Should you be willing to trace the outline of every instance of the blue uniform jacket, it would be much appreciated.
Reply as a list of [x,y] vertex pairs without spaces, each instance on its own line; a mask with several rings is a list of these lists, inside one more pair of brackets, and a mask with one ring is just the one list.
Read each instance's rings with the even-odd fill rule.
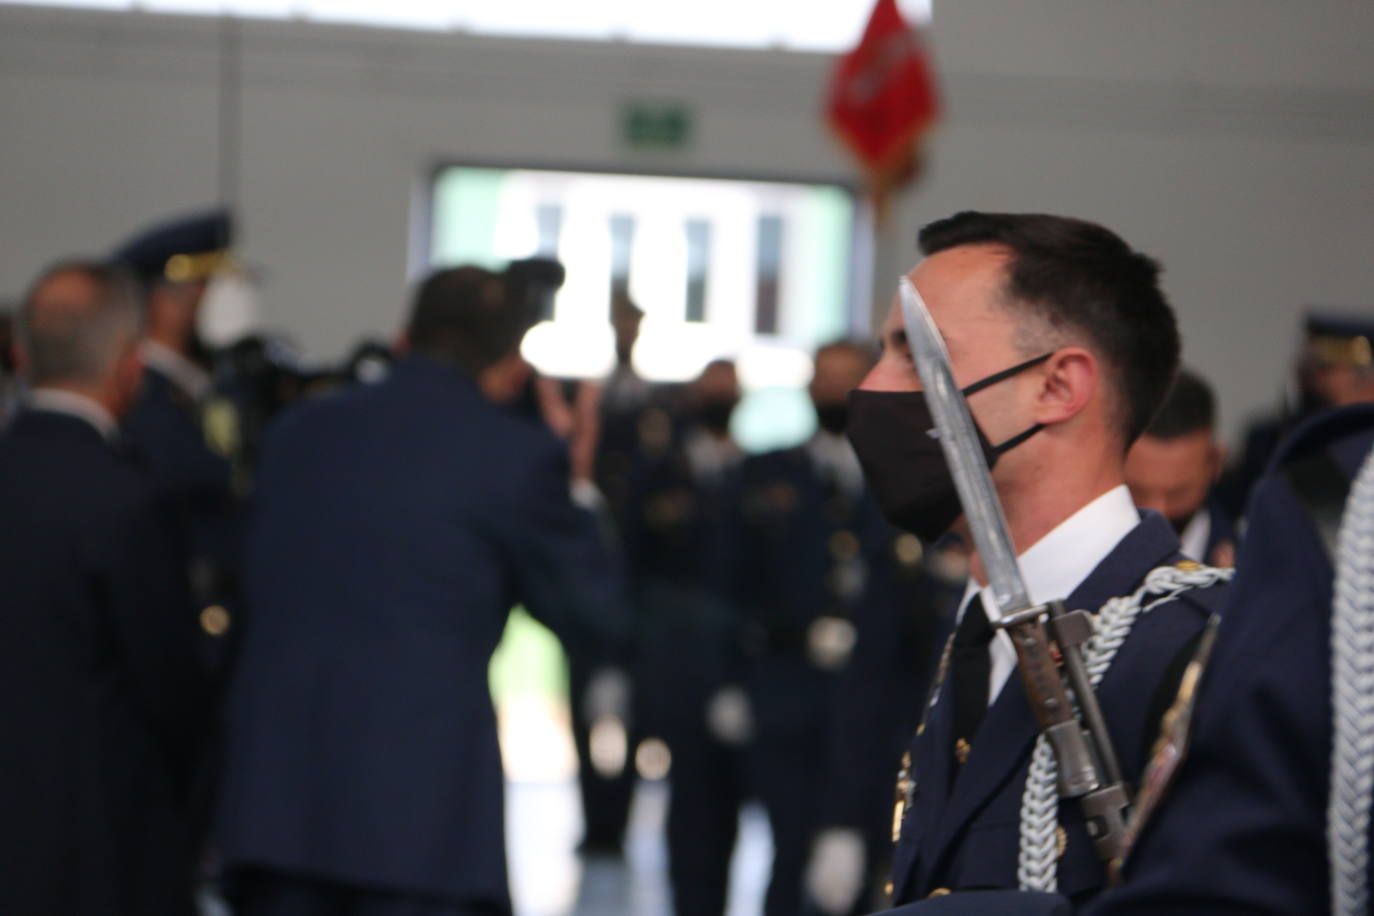
[[[952,708],[948,678],[922,732],[911,745],[916,785],[913,808],[907,814],[893,859],[895,902],[909,902],[939,889],[1017,888],[1020,804],[1037,731],[1020,678],[1013,676],[986,712],[958,780],[950,791]],[[1210,614],[1218,608],[1224,587],[1193,591],[1140,617],[1099,687],[1099,697],[1128,783],[1135,785],[1157,732],[1158,716],[1168,703],[1158,701],[1161,690],[1171,699],[1181,656],[1187,654]],[[1067,608],[1096,611],[1107,599],[1133,592],[1152,568],[1181,561],[1176,537],[1165,519],[1153,512],[1142,512],[1142,520],[1066,600]],[[1072,802],[1060,804],[1060,819],[1068,841],[1057,872],[1060,892],[1080,902],[1105,886],[1105,870],[1093,851],[1079,808]]]
[[228,460],[210,450],[196,414],[196,407],[165,374],[150,367],[144,369],[139,396],[132,410],[122,423],[127,438],[156,477],[159,487],[186,501],[201,511],[218,511],[230,495],[230,466]]
[[751,695],[759,737],[766,740],[807,741],[820,736],[839,672],[819,666],[809,652],[810,626],[826,615],[850,621],[857,627],[871,606],[881,602],[884,614],[895,615],[893,533],[867,490],[850,496],[824,480],[804,447],[752,456],[740,469],[738,508],[728,523],[724,589],[744,620],[745,680]]
[[[198,607],[213,603],[235,605],[244,526],[240,502],[234,495],[230,462],[209,447],[194,404],[170,378],[150,366],[144,370],[139,398],[121,424],[130,450],[150,474],[160,501],[173,513],[183,539],[186,557],[192,571],[192,599]],[[200,649],[211,668],[220,669],[226,650],[211,641]]]
[[194,618],[187,613],[183,568],[144,479],[88,422],[68,415],[38,410],[20,412],[0,440],[0,720],[0,911],[10,916],[70,913],[97,916],[142,913],[189,914],[193,847],[187,795],[202,733],[204,687],[195,655]]
[[736,612],[715,590],[724,516],[736,491],[733,484],[739,466],[723,470],[717,478],[698,479],[691,471],[682,445],[690,428],[679,430],[661,454],[642,452],[635,463],[622,506],[624,522],[622,533],[637,619],[636,724],[647,734],[665,736],[672,742],[694,740],[704,722],[704,707],[710,695],[727,681],[734,670],[740,626]]
[[229,698],[227,767],[221,810],[222,853],[229,867],[254,866],[443,899],[509,907],[503,838],[503,777],[486,671],[511,607],[518,602],[565,639],[588,652],[611,652],[629,624],[619,573],[592,516],[570,503],[566,449],[547,430],[487,401],[468,377],[439,363],[413,358],[398,363],[387,380],[303,404],[285,414],[268,436],[257,484],[247,555],[248,622]]
[[1191,747],[1163,804],[1142,833],[1126,862],[1123,884],[1099,900],[1091,912],[1097,916],[1174,912],[1217,914],[1311,914],[1331,912],[1324,839],[1331,745],[1330,678],[1330,620],[1333,568],[1305,506],[1283,471],[1290,464],[1324,449],[1351,480],[1374,441],[1374,406],[1362,405],[1322,415],[1308,422],[1277,452],[1275,465],[1254,491],[1249,510],[1249,525],[1222,623],[1202,682],[1194,715]]

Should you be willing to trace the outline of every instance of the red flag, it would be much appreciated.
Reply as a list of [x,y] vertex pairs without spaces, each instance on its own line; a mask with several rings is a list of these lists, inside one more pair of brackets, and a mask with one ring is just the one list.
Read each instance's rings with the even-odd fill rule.
[[827,120],[864,169],[871,191],[880,205],[886,194],[917,174],[919,140],[939,114],[932,71],[921,36],[905,22],[894,0],[878,0],[858,47],[839,59],[833,74],[827,104]]

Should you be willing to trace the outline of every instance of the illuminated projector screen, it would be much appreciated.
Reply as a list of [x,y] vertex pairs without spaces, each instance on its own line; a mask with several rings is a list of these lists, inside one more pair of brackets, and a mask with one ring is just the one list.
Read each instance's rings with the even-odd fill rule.
[[431,262],[435,267],[471,263],[498,268],[509,260],[537,255],[556,257],[567,267],[567,279],[544,319],[529,333],[522,348],[527,359],[547,376],[599,379],[611,370],[615,354],[609,316],[612,294],[625,291],[646,314],[632,361],[640,374],[651,381],[680,382],[693,378],[710,359],[735,358],[746,396],[733,425],[745,448],[758,449],[794,444],[815,428],[804,388],[810,376],[810,354],[818,345],[846,336],[851,328],[851,273],[856,232],[854,199],[848,189],[833,185],[451,166],[437,173],[432,201]]

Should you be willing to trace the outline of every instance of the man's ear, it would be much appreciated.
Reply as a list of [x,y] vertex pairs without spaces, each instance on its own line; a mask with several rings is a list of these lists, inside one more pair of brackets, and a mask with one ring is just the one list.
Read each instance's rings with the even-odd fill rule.
[[1100,363],[1091,352],[1081,347],[1065,347],[1058,350],[1047,360],[1038,376],[1041,380],[1036,399],[1034,421],[1046,425],[1064,422],[1079,414],[1092,400],[1100,385]]
[[401,357],[408,355],[411,350],[411,344],[408,330],[403,329],[398,333],[393,342],[391,348],[394,355]]

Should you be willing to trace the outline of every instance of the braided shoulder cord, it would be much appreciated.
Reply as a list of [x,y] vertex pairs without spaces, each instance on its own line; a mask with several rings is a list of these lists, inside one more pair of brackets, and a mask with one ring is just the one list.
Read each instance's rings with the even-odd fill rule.
[[[1083,657],[1093,688],[1097,687],[1140,616],[1192,589],[1205,588],[1232,578],[1234,571],[1198,565],[1186,567],[1160,566],[1147,574],[1142,585],[1130,595],[1108,599],[1093,620],[1093,635],[1084,646]],[[1059,856],[1057,762],[1048,739],[1042,732],[1037,739],[1022,799],[1018,880],[1022,890],[1053,892],[1057,890],[1057,864]]]
[[1330,792],[1327,815],[1327,836],[1333,913],[1343,916],[1367,913],[1369,901],[1368,881],[1370,810],[1374,787],[1374,458],[1367,459],[1353,485],[1340,527],[1331,629],[1333,733]]

